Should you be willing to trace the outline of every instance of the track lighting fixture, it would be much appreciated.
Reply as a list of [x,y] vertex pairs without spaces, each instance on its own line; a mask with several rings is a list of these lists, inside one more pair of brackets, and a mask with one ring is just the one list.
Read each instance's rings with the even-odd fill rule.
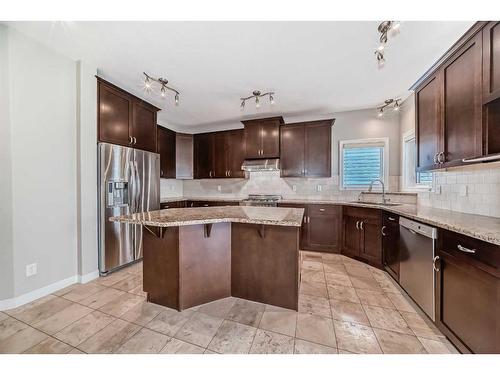
[[255,98],[255,104],[256,108],[260,108],[260,98],[264,97],[265,96],[269,96],[269,100],[271,105],[274,105],[275,101],[274,94],[276,93],[272,92],[267,92],[262,94],[259,90],[255,90],[250,96],[242,98],[240,98],[241,102],[240,107],[241,110],[244,110],[245,107],[245,103],[247,100]]
[[384,115],[384,110],[392,106],[393,111],[398,112],[400,109],[400,103],[401,99],[400,98],[396,99],[394,99],[390,98],[392,99],[387,99],[382,106],[378,107],[377,117],[383,117]]
[[176,107],[178,104],[179,106],[179,97],[180,93],[175,89],[166,85],[168,84],[168,80],[161,78],[156,79],[148,75],[147,73],[143,72],[144,78],[145,76],[144,83],[146,92],[151,93],[152,89],[152,82],[156,82],[157,83],[161,86],[160,89],[160,95],[163,99],[165,96],[166,98],[167,90],[171,91],[175,93],[175,98],[174,98]]
[[375,54],[379,69],[385,65],[385,54],[386,46],[388,41],[389,33],[392,36],[396,36],[400,32],[400,28],[401,24],[399,21],[384,21],[378,25],[378,32],[380,33],[379,40],[379,45],[375,51]]

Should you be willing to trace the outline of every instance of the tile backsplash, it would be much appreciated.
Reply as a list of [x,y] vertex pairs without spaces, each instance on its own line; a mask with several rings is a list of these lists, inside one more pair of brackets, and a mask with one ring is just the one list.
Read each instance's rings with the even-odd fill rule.
[[175,197],[179,197],[183,196],[183,180],[169,179],[160,179],[160,197],[163,198]]
[[428,192],[423,192],[418,194],[418,204],[432,207],[467,213],[479,214],[489,216],[500,217],[500,164],[496,163],[455,168],[444,171],[434,172],[433,185],[432,191]]
[[[332,200],[357,199],[360,191],[347,191],[339,188],[339,176],[334,176],[330,178],[319,178],[315,179],[311,178],[306,179],[302,178],[281,178],[279,171],[267,172],[251,172],[248,179],[228,179],[184,180],[183,189],[184,196],[200,197],[225,197],[229,198],[242,197],[246,197],[250,194],[277,194],[289,199],[301,199],[305,198],[316,199],[330,199]],[[399,176],[390,176],[389,191],[397,191],[399,184]]]

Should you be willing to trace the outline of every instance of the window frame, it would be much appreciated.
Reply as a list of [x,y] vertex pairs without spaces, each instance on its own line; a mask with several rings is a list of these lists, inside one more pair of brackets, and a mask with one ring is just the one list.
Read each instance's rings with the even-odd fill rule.
[[[364,145],[368,146],[371,144],[378,144],[383,143],[382,170],[382,180],[384,183],[385,191],[389,191],[389,139],[387,136],[382,138],[366,138],[362,139],[340,140],[339,143],[339,190],[360,191],[366,191],[369,187],[369,185],[349,186],[344,186],[344,174],[343,165],[344,159],[343,155],[344,145],[353,144]],[[382,191],[382,186],[378,183],[373,185],[373,191]]]
[[432,190],[432,181],[430,185],[417,183],[417,172],[415,172],[415,185],[408,185],[407,170],[406,166],[407,164],[407,156],[405,150],[405,143],[414,138],[415,142],[415,152],[414,159],[416,164],[417,157],[416,152],[416,135],[414,129],[411,129],[403,133],[401,141],[401,160],[402,164],[401,177],[401,190],[405,192],[424,192]]

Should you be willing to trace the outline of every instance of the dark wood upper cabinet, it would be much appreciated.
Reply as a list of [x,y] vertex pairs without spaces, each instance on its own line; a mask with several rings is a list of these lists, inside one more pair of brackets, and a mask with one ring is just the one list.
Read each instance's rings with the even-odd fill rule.
[[334,120],[330,120],[324,120],[283,125],[281,128],[281,142],[280,163],[281,177],[331,177],[331,130]]
[[246,153],[244,131],[243,129],[238,129],[236,130],[232,130],[227,132],[227,165],[229,177],[234,178],[245,178],[245,172],[241,169]]
[[97,78],[98,102],[98,141],[111,143],[140,149],[153,152],[156,152],[157,143],[156,120],[159,109],[135,96],[112,84],[98,77]]
[[438,167],[437,156],[440,148],[441,132],[440,103],[440,76],[437,73],[428,79],[420,88],[416,90],[415,96],[416,106],[416,131],[417,153],[417,170],[423,170],[434,169]]
[[194,150],[194,177],[198,179],[210,178],[214,177],[214,169],[213,165],[214,159],[214,138],[213,133],[203,133],[201,134],[195,134],[193,138]]
[[442,93],[441,98],[442,102],[443,140],[443,156],[440,162],[447,166],[462,164],[462,159],[482,156],[482,35],[479,33],[452,55],[442,68]]
[[245,175],[241,168],[245,155],[245,146],[243,129],[199,134],[194,135],[194,150],[195,178],[201,179],[204,178],[243,178]]
[[280,126],[284,123],[283,118],[281,116],[277,117],[259,119],[242,121],[244,125],[244,131],[246,150],[246,158],[250,159],[269,158],[276,158],[280,157]]
[[487,24],[483,30],[482,34],[483,38],[483,102],[486,103],[500,98],[500,21],[492,21]]
[[304,158],[305,154],[305,128],[303,124],[294,124],[292,125],[285,125],[281,127],[281,139],[280,172],[281,177],[304,177],[305,162]]
[[98,132],[99,141],[122,145],[131,146],[133,142],[129,132],[132,121],[132,101],[130,96],[101,81],[98,81]]
[[157,130],[157,151],[160,155],[160,178],[176,178],[176,133],[173,131],[158,125]]

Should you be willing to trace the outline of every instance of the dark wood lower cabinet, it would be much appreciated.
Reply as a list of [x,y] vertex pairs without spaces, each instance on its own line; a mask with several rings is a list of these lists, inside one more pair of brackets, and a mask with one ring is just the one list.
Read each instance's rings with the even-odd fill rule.
[[342,228],[342,254],[352,257],[379,268],[382,268],[382,223],[380,210],[368,208],[344,207],[343,211]]
[[[436,274],[436,325],[462,353],[500,353],[500,247],[454,233],[442,230],[439,234],[437,254],[439,258],[438,266],[439,270]],[[458,245],[474,251],[474,253],[466,253],[458,249]]]
[[399,246],[399,216],[391,213],[383,212],[382,217],[382,231],[381,229],[382,237],[383,263],[385,269],[395,280],[399,282],[400,257]]
[[160,203],[160,209],[180,208],[184,208],[187,207],[187,201],[174,201],[170,202],[166,202]]

